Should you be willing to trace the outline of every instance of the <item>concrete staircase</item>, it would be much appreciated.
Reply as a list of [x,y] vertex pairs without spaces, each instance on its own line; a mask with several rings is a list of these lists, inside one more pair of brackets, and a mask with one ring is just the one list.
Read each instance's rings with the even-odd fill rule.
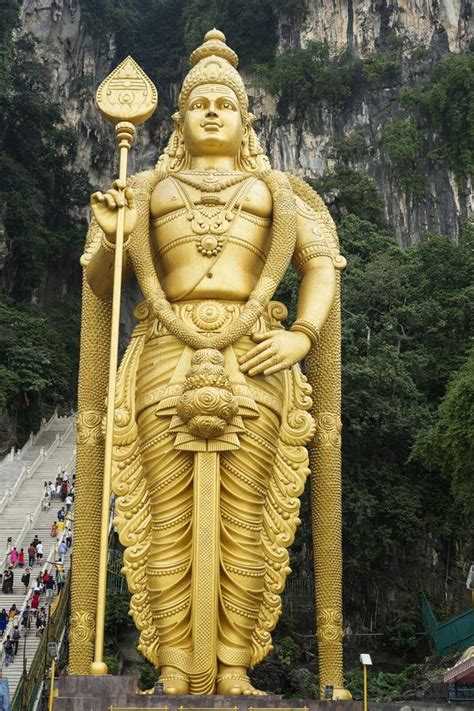
[[[75,440],[74,417],[52,418],[45,429],[37,435],[34,442],[30,444],[24,459],[18,459],[0,464],[0,482],[4,483],[4,476],[11,482],[9,486],[17,488],[13,495],[8,494],[8,499],[0,516],[0,554],[1,572],[7,567],[4,555],[7,538],[11,536],[17,550],[25,549],[25,568],[28,562],[27,548],[36,534],[44,547],[43,561],[40,565],[37,561],[31,571],[30,587],[34,585],[37,575],[46,568],[54,574],[55,568],[53,564],[58,558],[57,549],[58,541],[50,535],[51,525],[57,518],[57,512],[63,505],[60,499],[53,501],[48,511],[42,511],[41,503],[44,493],[44,482],[54,480],[62,466],[66,466],[71,481],[75,465]],[[35,619],[32,619],[31,628],[25,637],[23,633],[14,662],[7,667],[3,666],[3,674],[9,681],[10,691],[12,698],[23,670],[23,660],[25,656],[27,669],[33,658],[40,639],[36,635]],[[26,600],[31,594],[31,589],[25,596],[21,582],[22,570],[17,566],[14,571],[14,589],[13,594],[0,593],[0,609],[5,608],[7,612],[14,603],[19,611],[25,606]],[[40,607],[44,605],[46,609],[52,600],[43,595],[40,599]],[[68,551],[64,559],[64,569],[66,573],[70,564],[70,555]],[[21,475],[24,464],[30,460],[29,470]],[[15,621],[20,628],[20,615]],[[18,479],[14,480],[14,465]],[[4,663],[3,655],[0,654],[0,660]]]

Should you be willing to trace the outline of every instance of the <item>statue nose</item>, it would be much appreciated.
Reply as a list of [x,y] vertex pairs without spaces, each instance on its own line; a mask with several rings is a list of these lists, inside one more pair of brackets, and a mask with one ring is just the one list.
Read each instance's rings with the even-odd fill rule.
[[209,108],[207,112],[206,111],[206,116],[212,116],[217,117],[217,111],[213,108]]

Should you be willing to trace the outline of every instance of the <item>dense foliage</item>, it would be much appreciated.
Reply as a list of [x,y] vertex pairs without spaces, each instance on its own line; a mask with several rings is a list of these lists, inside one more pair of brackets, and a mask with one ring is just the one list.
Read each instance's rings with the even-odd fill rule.
[[0,286],[0,407],[18,418],[18,439],[23,440],[38,423],[44,405],[66,404],[74,400],[77,359],[79,302],[77,298],[56,293],[58,283],[64,284],[65,290],[77,287],[79,269],[72,266],[79,256],[85,227],[77,218],[77,209],[85,204],[90,187],[86,174],[74,168],[77,138],[73,130],[64,124],[59,106],[50,99],[50,74],[38,57],[34,40],[28,36],[13,40],[11,32],[18,19],[18,5],[11,3],[4,15],[5,31],[0,53],[2,82],[0,89],[0,214],[5,230],[5,263]]
[[277,56],[270,71],[268,67],[260,67],[260,72],[269,78],[264,83],[271,93],[278,94],[286,107],[305,112],[310,108],[314,109],[321,104],[337,109],[343,106],[351,95],[356,75],[356,68],[354,59],[351,53],[346,49],[340,52],[333,52],[327,43],[311,42],[304,48],[286,52]]
[[304,3],[299,0],[235,0],[231,3],[225,0],[127,0],[117,3],[112,0],[81,0],[81,7],[88,31],[99,37],[112,32],[117,39],[117,50],[119,59],[131,53],[155,81],[179,81],[180,70],[187,66],[187,56],[202,40],[204,34],[213,26],[224,30],[228,42],[239,54],[243,66],[272,61],[277,43],[277,25],[279,18],[294,19],[300,17],[304,10]]

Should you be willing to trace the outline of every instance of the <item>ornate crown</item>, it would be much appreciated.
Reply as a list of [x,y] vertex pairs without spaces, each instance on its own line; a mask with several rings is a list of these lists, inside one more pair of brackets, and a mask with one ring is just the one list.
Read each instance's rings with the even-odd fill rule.
[[190,57],[192,68],[185,77],[179,97],[179,108],[180,118],[183,120],[188,98],[192,90],[196,87],[203,84],[222,84],[232,89],[237,97],[243,114],[247,117],[248,109],[248,99],[244,84],[236,68],[238,64],[238,56],[226,43],[225,35],[215,28],[205,34],[203,44],[193,51]]

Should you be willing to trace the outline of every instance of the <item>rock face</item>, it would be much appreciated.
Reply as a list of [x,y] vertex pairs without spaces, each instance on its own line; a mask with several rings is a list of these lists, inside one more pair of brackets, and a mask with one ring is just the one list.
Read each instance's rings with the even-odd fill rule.
[[378,48],[382,37],[395,32],[399,36],[416,45],[430,46],[434,43],[443,43],[445,51],[458,52],[468,49],[470,24],[472,19],[470,3],[466,0],[404,0],[400,1],[374,0],[311,0],[308,4],[308,14],[298,31],[296,41],[304,45],[310,40],[325,41],[340,48],[349,43],[361,56]]
[[[415,202],[405,195],[392,181],[387,157],[377,148],[377,139],[383,126],[394,116],[394,91],[386,88],[360,90],[343,112],[321,112],[316,129],[305,122],[290,119],[282,122],[277,101],[250,87],[257,120],[256,127],[275,167],[294,171],[303,176],[316,177],[332,167],[334,136],[358,130],[363,137],[367,148],[365,156],[353,165],[372,176],[383,197],[386,220],[400,244],[407,245],[419,240],[426,231],[445,233],[457,240],[461,223],[471,214],[473,206],[471,185],[460,188],[450,172],[427,161],[422,170],[427,177],[423,196]],[[20,32],[31,32],[39,41],[38,50],[53,73],[52,95],[61,102],[67,122],[76,128],[80,137],[79,164],[88,170],[93,185],[107,186],[116,172],[116,153],[112,131],[95,109],[93,98],[96,86],[117,62],[114,36],[106,36],[94,41],[83,29],[80,0],[25,0],[22,10]],[[280,23],[280,49],[304,47],[312,40],[329,42],[336,49],[349,45],[357,56],[362,57],[383,46],[388,36],[396,36],[402,45],[402,80],[408,78],[411,51],[418,46],[429,48],[435,58],[447,52],[461,52],[467,49],[472,31],[472,12],[469,0],[403,0],[398,2],[385,0],[307,0],[307,13],[300,25]],[[170,130],[170,123],[166,120],[159,126],[149,124],[140,130],[131,160],[131,171],[151,167]],[[170,96],[176,96],[177,85],[160,88]]]

